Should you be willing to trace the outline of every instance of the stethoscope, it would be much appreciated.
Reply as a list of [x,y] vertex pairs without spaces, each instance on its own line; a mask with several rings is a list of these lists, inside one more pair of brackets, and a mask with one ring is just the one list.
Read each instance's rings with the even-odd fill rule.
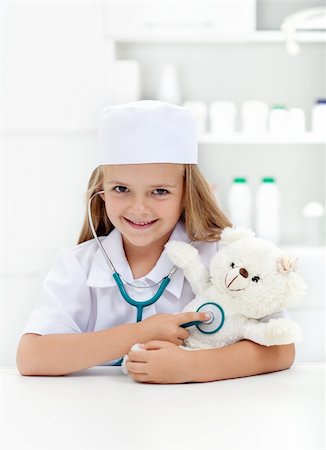
[[[159,285],[156,293],[150,299],[143,301],[139,301],[132,298],[127,292],[119,274],[116,270],[112,262],[108,256],[101,242],[98,238],[96,231],[93,224],[91,212],[91,203],[94,197],[100,194],[104,194],[104,191],[98,191],[89,198],[88,205],[88,217],[93,236],[97,242],[110,269],[113,272],[112,275],[118,287],[121,294],[125,301],[137,309],[137,322],[142,321],[143,310],[144,308],[153,304],[161,297],[171,278],[178,269],[178,267],[174,266],[167,275],[160,281],[149,286],[145,286],[142,288],[150,288]],[[223,326],[225,319],[225,314],[223,308],[218,304],[214,302],[206,302],[197,309],[197,312],[206,312],[210,314],[210,318],[204,321],[192,321],[179,325],[184,328],[192,326],[196,326],[198,330],[205,334],[212,334],[218,332]],[[140,288],[124,280],[123,280],[129,286]],[[120,365],[122,360],[115,364]]]

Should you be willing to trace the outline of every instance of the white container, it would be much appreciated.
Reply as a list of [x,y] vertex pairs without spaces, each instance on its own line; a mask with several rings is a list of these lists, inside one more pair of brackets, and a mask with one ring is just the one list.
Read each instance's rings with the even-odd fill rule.
[[302,211],[303,216],[304,234],[304,241],[305,245],[314,246],[318,246],[323,245],[324,241],[324,221],[325,209],[321,202],[313,201],[306,204]]
[[158,100],[178,105],[180,105],[181,101],[181,97],[177,72],[177,70],[175,66],[171,64],[166,64],[162,66],[162,70],[159,81],[159,85],[157,99]]
[[260,101],[245,101],[241,107],[242,129],[242,133],[253,135],[257,135],[266,134],[267,130],[268,113],[269,109],[267,103]]
[[228,206],[229,216],[230,220],[234,226],[242,225],[251,228],[252,226],[252,196],[246,178],[234,178],[228,196]]
[[256,208],[255,229],[257,236],[271,241],[276,244],[280,244],[280,195],[279,190],[274,178],[262,178],[262,182],[258,189],[256,196]]
[[189,35],[200,32],[210,34],[211,32],[228,33],[239,33],[254,32],[256,28],[256,0],[220,1],[190,1],[186,0],[178,1],[153,1],[106,1],[107,7],[106,29],[110,36],[115,37],[127,34],[131,35],[139,33],[156,33],[161,32],[163,37],[170,32],[181,34],[183,32]]
[[290,134],[295,136],[299,134],[303,134],[306,130],[306,127],[305,114],[302,108],[290,108],[288,114],[288,130]]
[[210,120],[210,128],[212,133],[219,135],[232,135],[235,131],[235,125],[237,110],[235,103],[230,101],[215,101],[211,103],[209,110]]
[[202,134],[207,132],[207,106],[204,102],[200,101],[184,101],[183,106],[191,110],[192,113],[196,121],[197,127],[197,132],[198,136]]
[[312,109],[312,132],[313,132],[325,138],[326,138],[326,99],[318,99],[314,105]]
[[275,135],[284,135],[288,134],[288,111],[284,105],[279,104],[272,107],[269,113],[268,128],[269,132]]
[[134,60],[118,60],[113,62],[110,72],[110,78],[109,82],[110,86],[110,100],[109,102],[111,105],[136,101],[141,99],[141,82],[140,65],[138,61]]

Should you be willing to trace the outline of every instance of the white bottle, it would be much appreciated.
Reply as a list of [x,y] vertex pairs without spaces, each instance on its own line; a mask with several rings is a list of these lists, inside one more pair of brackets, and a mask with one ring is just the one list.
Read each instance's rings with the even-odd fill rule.
[[290,134],[295,137],[296,136],[305,132],[305,114],[303,109],[301,108],[290,108],[288,114],[288,126],[289,134]]
[[285,105],[277,104],[278,105],[273,105],[269,113],[268,128],[270,133],[276,135],[280,135],[284,136],[284,135],[288,134],[288,111]]
[[223,136],[228,135],[232,135],[235,131],[235,124],[236,120],[237,110],[235,103],[230,101],[215,101],[211,103],[209,108],[210,124],[210,128],[212,133]]
[[234,178],[233,182],[228,195],[228,206],[229,216],[230,220],[234,226],[242,225],[251,228],[252,226],[252,198],[251,194],[246,178]]
[[280,193],[274,178],[262,178],[262,182],[257,192],[256,199],[256,212],[255,229],[257,236],[275,243],[276,244],[280,244]]
[[171,64],[163,64],[162,70],[159,81],[159,85],[157,99],[158,100],[179,105],[180,105],[181,101],[181,97],[178,77],[177,70],[175,66]]
[[320,136],[324,137],[325,140],[326,136],[326,99],[317,99],[317,100],[312,109],[312,131]]
[[183,102],[182,106],[183,106],[189,109],[193,115],[196,121],[197,129],[197,135],[199,136],[207,132],[207,106],[204,102],[200,101],[189,101],[191,100]]
[[260,101],[244,101],[241,107],[242,125],[242,129],[243,133],[253,135],[259,135],[267,133],[268,109],[269,109],[267,103]]
[[311,201],[305,205],[302,211],[304,218],[303,217],[304,231],[304,244],[312,246],[317,246],[322,245],[324,231],[323,233],[324,227],[323,221],[325,213],[325,208],[320,202],[316,201]]

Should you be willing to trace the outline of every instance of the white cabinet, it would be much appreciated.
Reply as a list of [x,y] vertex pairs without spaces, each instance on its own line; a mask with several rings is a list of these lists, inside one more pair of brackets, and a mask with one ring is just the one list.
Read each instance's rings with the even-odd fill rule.
[[107,23],[108,33],[115,38],[126,32],[151,36],[153,32],[160,32],[164,34],[191,32],[197,32],[206,34],[213,31],[238,33],[243,32],[254,31],[256,22],[256,0],[236,0],[231,2],[228,0],[221,0],[213,2],[207,2],[180,0],[171,2],[153,1],[115,2],[108,2],[107,7]]

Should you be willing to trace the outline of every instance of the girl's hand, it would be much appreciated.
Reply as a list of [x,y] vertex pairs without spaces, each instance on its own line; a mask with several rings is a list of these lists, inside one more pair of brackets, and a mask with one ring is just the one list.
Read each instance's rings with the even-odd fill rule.
[[126,364],[129,374],[135,381],[149,383],[171,384],[172,383],[183,383],[191,381],[191,368],[190,351],[185,350],[174,344],[164,341],[150,341],[142,345],[145,351],[129,351],[128,356],[128,360]]
[[140,322],[139,325],[143,330],[148,338],[143,340],[154,340],[167,341],[176,345],[182,345],[184,340],[189,337],[189,333],[186,328],[181,327],[181,324],[193,321],[201,321],[208,320],[204,312],[183,312],[176,314],[169,314],[163,313],[154,315]]

